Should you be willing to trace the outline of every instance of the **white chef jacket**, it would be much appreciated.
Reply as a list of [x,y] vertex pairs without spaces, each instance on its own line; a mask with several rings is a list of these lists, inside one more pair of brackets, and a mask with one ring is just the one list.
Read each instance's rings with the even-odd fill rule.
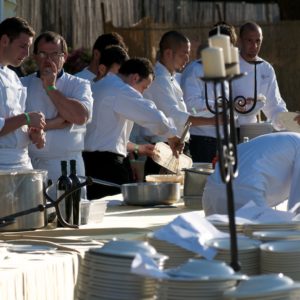
[[151,101],[143,98],[143,95],[127,84],[117,75],[110,73],[102,79],[93,84],[92,88],[94,100],[94,105],[92,122],[87,125],[87,133],[85,139],[85,151],[107,151],[125,156],[127,155],[127,145],[134,122],[144,127],[148,128],[155,134],[162,135],[167,138],[176,135],[176,129],[161,111],[157,110],[155,104]]
[[91,82],[96,76],[95,74],[87,69],[87,67],[85,68],[81,71],[75,74],[74,75],[80,78],[85,79]]
[[[155,67],[155,76],[154,80],[148,89],[144,92],[144,96],[148,99],[151,99],[156,104],[157,108],[163,112],[168,118],[172,118],[177,129],[179,135],[181,135],[187,120],[190,115],[187,111],[186,105],[183,100],[183,94],[179,84],[175,77],[175,74],[170,74],[166,67],[159,62],[156,62]],[[185,141],[189,141],[189,134],[187,134]],[[166,140],[162,138],[162,140]]]
[[[61,173],[60,168],[60,160],[76,159],[78,172],[79,175],[84,175],[84,169],[79,166],[83,166],[81,152],[84,148],[84,137],[86,130],[86,125],[76,125],[74,124],[62,129],[55,129],[46,131],[46,143],[44,148],[38,150],[33,144],[29,148],[29,152],[34,168],[42,168],[48,170],[48,177],[56,181]],[[41,79],[35,73],[22,78],[23,83],[27,88],[27,92],[26,111],[40,111],[44,113],[46,119],[51,119],[57,116],[57,109],[47,94],[43,87]],[[91,121],[93,100],[90,84],[88,81],[69,74],[62,71],[56,82],[57,89],[63,93],[67,97],[77,99],[80,103],[84,105],[89,113],[89,121]],[[51,165],[48,161],[52,161]]]
[[[5,118],[15,116],[25,112],[26,88],[22,84],[14,71],[10,70],[9,68],[0,66],[0,130],[2,129],[5,123]],[[27,147],[30,141],[27,130],[27,126],[22,126],[16,130],[0,137],[0,169],[32,169]]]
[[[196,60],[189,63],[184,70],[181,77],[181,86],[183,93],[183,97],[187,107],[188,112],[194,115],[201,115],[204,117],[210,117],[214,116],[207,108],[205,94],[205,83],[200,78],[204,76],[203,66],[200,60]],[[215,125],[206,125],[204,126],[192,126],[190,129],[190,133],[193,135],[213,137],[216,137],[216,129]],[[207,83],[207,90],[208,102],[214,110],[214,100],[215,98],[213,89],[214,88],[212,83]],[[221,94],[221,87],[219,83],[216,90],[218,98]],[[225,87],[225,96],[227,96],[228,90],[227,84]]]
[[[252,200],[259,206],[273,207],[288,199],[288,207],[291,208],[300,201],[300,186],[299,182],[300,176],[300,134],[288,132],[280,132],[257,137],[249,142],[238,145],[238,176],[233,182],[235,209],[238,209],[243,206],[248,202]],[[222,181],[219,171],[219,165],[217,164],[215,172],[208,177],[202,200],[206,216],[214,213],[223,214],[227,214],[227,207],[226,188]]]
[[[279,112],[287,111],[286,104],[282,98],[279,89],[274,69],[268,62],[258,57],[257,61],[263,61],[262,63],[257,65],[257,95],[261,94],[266,97],[266,103],[262,110],[268,119],[268,121],[271,121],[276,128],[280,129],[280,125],[276,119]],[[233,81],[232,85],[233,89],[233,99],[237,96],[241,96],[254,98],[254,73],[255,67],[253,64],[246,62],[240,55],[240,69],[241,73],[248,73],[245,75],[238,79]],[[255,115],[243,116],[239,114],[238,119],[239,124],[244,124],[257,122]]]

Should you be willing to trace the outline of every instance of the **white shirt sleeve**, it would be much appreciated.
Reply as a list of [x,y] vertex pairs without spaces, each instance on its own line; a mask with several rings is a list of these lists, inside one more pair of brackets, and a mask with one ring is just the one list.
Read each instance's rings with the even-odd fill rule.
[[[166,78],[162,77],[157,77],[149,89],[144,93],[145,97],[154,101],[158,108],[158,109],[162,110],[167,117],[172,118],[177,125],[180,130],[183,128],[190,114],[180,108],[178,101],[183,101],[183,99],[177,99],[176,96],[180,97],[181,95],[175,95],[171,85]],[[173,82],[173,84],[178,84],[177,82]],[[181,104],[185,106],[184,102]]]
[[1,118],[0,116],[0,132],[3,128],[5,123],[5,118]]
[[168,138],[175,136],[178,132],[172,123],[162,112],[158,110],[153,101],[142,98],[137,98],[133,99],[131,95],[126,96],[122,95],[122,98],[118,97],[115,97],[113,102],[113,109],[118,113],[128,119],[133,121],[139,125],[145,127],[150,130],[153,134],[162,136]]
[[[193,114],[195,114],[200,111],[206,110],[205,91],[205,83],[200,79],[203,74],[203,70],[202,66],[203,65],[196,61],[191,63],[183,72],[181,80],[181,86],[183,93],[183,97],[185,102],[187,106],[187,110]],[[210,100],[214,100],[210,92],[208,97]]]
[[286,104],[282,98],[279,89],[276,77],[275,72],[272,66],[268,64],[267,67],[269,68],[265,71],[270,75],[265,79],[262,79],[262,80],[261,84],[265,91],[266,103],[262,110],[269,120],[271,120],[276,126],[276,117],[279,112],[287,111]]
[[86,80],[75,78],[77,77],[72,77],[81,81],[77,84],[75,85],[74,83],[74,88],[72,91],[72,96],[71,96],[74,100],[78,100],[82,105],[84,105],[87,110],[89,115],[88,122],[91,121],[92,116],[93,100],[90,82]]
[[[295,207],[293,206],[300,202],[300,186],[299,182],[300,174],[300,153],[299,148],[298,151],[296,153],[293,167],[292,174],[292,179],[291,184],[289,197],[288,202],[288,209]],[[299,214],[299,209],[298,212]]]

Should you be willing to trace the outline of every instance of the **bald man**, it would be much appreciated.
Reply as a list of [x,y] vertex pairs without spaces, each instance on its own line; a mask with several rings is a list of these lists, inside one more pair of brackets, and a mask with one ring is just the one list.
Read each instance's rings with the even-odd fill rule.
[[[279,112],[287,111],[286,104],[282,98],[279,89],[274,69],[273,68],[270,63],[258,56],[260,51],[263,39],[263,35],[261,27],[257,24],[253,22],[247,22],[240,27],[239,38],[238,42],[240,51],[240,69],[242,73],[246,73],[246,75],[237,80],[233,81],[233,98],[240,96],[244,97],[249,101],[253,100],[255,92],[255,81],[257,86],[257,95],[262,94],[266,99],[266,103],[262,110],[268,120],[272,122],[276,129],[281,129],[279,122],[277,120],[277,116]],[[256,123],[257,121],[255,113],[254,115],[244,116],[239,115],[238,120],[239,124]]]

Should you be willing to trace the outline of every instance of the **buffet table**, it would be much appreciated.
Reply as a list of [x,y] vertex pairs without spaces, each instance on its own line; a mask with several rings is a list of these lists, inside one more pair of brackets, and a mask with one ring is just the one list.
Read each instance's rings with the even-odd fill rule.
[[[123,205],[121,200],[123,195],[118,195],[102,198],[108,202],[107,208],[102,222],[98,224],[92,224],[82,225],[79,229],[59,228],[52,229],[46,228],[32,231],[10,232],[0,233],[0,238],[7,239],[11,237],[20,238],[24,237],[47,238],[50,240],[55,240],[55,238],[83,239],[86,240],[105,240],[114,238],[134,239],[138,239],[145,235],[145,234],[165,225],[182,213],[191,211],[185,207],[183,202],[181,201],[171,206],[164,206],[166,205],[151,207],[131,206]],[[111,206],[109,202],[117,202],[118,203]]]
[[107,198],[108,203],[115,200],[119,200],[119,205],[108,206],[102,222],[98,224],[89,224],[81,226],[79,229],[59,228],[46,228],[32,231],[12,232],[4,232],[0,233],[0,239],[4,241],[1,248],[5,250],[5,244],[41,245],[50,247],[50,251],[24,252],[20,251],[12,252],[3,252],[1,257],[2,261],[0,268],[0,299],[7,299],[11,300],[18,299],[26,299],[30,300],[35,299],[65,299],[74,299],[74,295],[80,262],[84,257],[86,251],[92,247],[101,247],[104,243],[113,238],[126,239],[143,239],[147,233],[159,228],[170,222],[181,213],[190,211],[184,207],[183,201],[173,206],[143,207],[122,205],[120,201],[121,195]]

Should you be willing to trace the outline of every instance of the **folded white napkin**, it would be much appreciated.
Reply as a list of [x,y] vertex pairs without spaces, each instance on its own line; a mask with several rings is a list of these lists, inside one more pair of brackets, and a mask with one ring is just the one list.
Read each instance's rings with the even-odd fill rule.
[[228,233],[221,232],[201,215],[200,212],[188,212],[180,215],[171,222],[165,226],[154,232],[154,238],[172,243],[178,246],[204,256],[207,259],[213,259],[216,254],[216,250],[205,245],[207,241],[214,238],[228,237]]

